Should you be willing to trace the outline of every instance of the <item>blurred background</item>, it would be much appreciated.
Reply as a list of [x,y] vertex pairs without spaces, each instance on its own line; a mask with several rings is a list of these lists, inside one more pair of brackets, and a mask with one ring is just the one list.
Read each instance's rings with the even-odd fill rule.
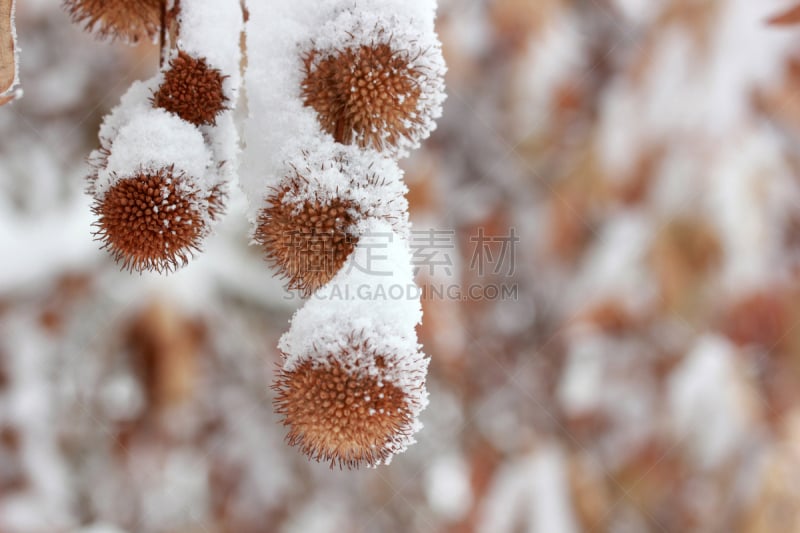
[[358,471],[331,470],[290,448],[271,405],[277,341],[300,299],[286,293],[249,242],[243,197],[232,195],[228,214],[200,257],[168,277],[123,273],[92,241],[89,205],[82,183],[100,122],[132,80],[150,77],[157,66],[157,49],[99,43],[71,24],[56,0],[20,0],[17,17],[25,97],[0,109],[0,533],[532,532],[800,532],[800,27],[766,23],[793,6],[790,0],[440,0],[438,26],[448,64],[448,100],[437,132],[403,164],[407,174],[418,282],[426,288],[420,338],[430,356],[429,401],[417,443],[388,466]]

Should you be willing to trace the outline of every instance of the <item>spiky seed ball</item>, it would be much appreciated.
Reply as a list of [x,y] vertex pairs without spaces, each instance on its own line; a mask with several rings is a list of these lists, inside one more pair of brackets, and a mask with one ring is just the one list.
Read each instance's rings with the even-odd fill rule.
[[268,262],[288,280],[288,288],[300,290],[304,296],[308,296],[331,280],[342,267],[358,242],[351,229],[355,221],[355,204],[337,197],[326,203],[318,201],[304,201],[299,203],[285,200],[297,195],[299,176],[273,191],[267,201],[268,206],[260,212],[254,240],[263,246]]
[[397,147],[402,137],[416,140],[424,134],[424,115],[418,108],[422,102],[420,84],[425,79],[421,69],[414,67],[407,53],[393,49],[388,43],[344,49],[328,55],[315,49],[304,57],[305,77],[302,83],[302,95],[306,106],[310,106],[317,112],[321,126],[339,142],[346,144],[356,144],[363,148],[370,147],[380,151]]
[[[100,172],[106,169],[108,164],[108,160],[111,154],[111,142],[107,140],[101,139],[101,146],[90,153],[87,160],[89,165],[90,171],[86,178],[86,193],[91,196],[96,196],[96,184],[99,178]],[[220,183],[213,186],[207,196],[209,217],[212,221],[216,221],[225,210],[227,198],[226,184]]]
[[164,80],[152,97],[153,106],[164,109],[197,126],[206,125],[215,125],[217,116],[226,109],[225,105],[228,100],[223,91],[223,82],[225,78],[218,69],[210,68],[204,58],[196,58],[183,51],[179,51],[177,55],[170,62],[169,68],[164,74]]
[[161,0],[64,0],[64,5],[74,23],[83,24],[86,31],[94,31],[99,37],[117,39],[133,43],[143,40],[152,40],[159,34],[161,23]]
[[123,267],[135,271],[171,271],[187,263],[193,252],[198,251],[201,239],[207,231],[205,222],[199,211],[202,200],[196,192],[187,192],[185,176],[174,173],[171,167],[157,171],[119,180],[101,199],[96,200],[93,210],[98,217],[95,235]]
[[[386,380],[387,357],[371,352],[365,344],[343,348],[357,353],[332,354],[321,360],[307,360],[290,370],[280,369],[273,387],[277,393],[274,403],[276,412],[284,417],[283,424],[290,428],[286,439],[290,445],[299,447],[304,454],[315,461],[330,462],[331,469],[335,466],[353,468],[383,463],[396,451],[394,443],[406,440],[413,431],[413,415],[410,399],[406,392]],[[355,357],[372,364],[372,371],[368,372],[363,368],[348,368],[341,362]]]

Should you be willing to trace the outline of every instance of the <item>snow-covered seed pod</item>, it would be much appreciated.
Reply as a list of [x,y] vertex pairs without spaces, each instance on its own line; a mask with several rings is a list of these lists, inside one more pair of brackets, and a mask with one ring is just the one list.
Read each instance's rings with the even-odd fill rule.
[[354,204],[340,198],[334,198],[325,203],[307,200],[296,203],[286,200],[295,195],[301,175],[275,190],[268,200],[269,206],[261,212],[254,237],[257,242],[263,246],[268,262],[288,280],[288,288],[299,290],[306,296],[328,282],[343,265],[353,249],[357,238],[352,229],[356,218],[362,216]]
[[94,199],[93,211],[97,216],[95,236],[123,267],[135,271],[171,271],[185,264],[194,252],[198,251],[224,201],[224,189],[210,178],[211,157],[202,135],[196,127],[165,111],[147,107],[146,102],[137,101],[132,96],[142,96],[145,85],[134,87],[124,99],[120,109],[109,115],[101,129],[108,137],[101,136],[101,147],[89,158],[97,165],[90,176],[90,189]]
[[378,158],[371,161],[362,153],[360,158],[354,157],[350,149],[338,150],[331,161],[326,161],[327,154],[303,154],[304,166],[295,166],[281,183],[272,189],[266,201],[266,206],[259,213],[254,239],[263,246],[267,260],[288,282],[288,288],[301,291],[304,296],[308,296],[331,280],[344,265],[356,245],[368,219],[382,219],[392,224],[394,231],[403,234],[407,232],[407,203],[404,196],[407,189],[401,180],[401,173],[394,162]]
[[226,103],[228,99],[223,90],[224,75],[217,69],[210,67],[204,58],[196,58],[183,51],[179,51],[177,55],[170,60],[169,67],[164,73],[163,81],[153,95],[152,100],[153,106],[164,109],[197,126],[206,125],[216,125],[216,120],[219,114],[226,110]]
[[281,368],[273,386],[277,393],[275,400],[276,412],[284,417],[283,423],[290,428],[286,439],[290,445],[297,446],[311,459],[349,468],[372,466],[387,462],[393,454],[403,449],[416,429],[416,417],[424,403],[424,366],[420,365],[414,375],[404,377],[404,385],[400,386],[393,381],[397,372],[398,360],[408,356],[422,361],[423,357],[419,352],[408,354],[384,353],[373,348],[364,334],[351,334],[343,345],[333,349],[321,349],[288,368]]
[[87,190],[94,198],[93,212],[97,216],[95,236],[122,267],[134,271],[170,272],[186,264],[191,256],[200,250],[201,243],[210,231],[210,224],[216,221],[224,210],[227,194],[223,183],[218,182],[211,171],[211,158],[201,133],[191,124],[163,110],[149,109],[145,100],[135,101],[134,96],[144,96],[145,83],[130,89],[119,108],[107,117],[101,129],[101,146],[88,157],[91,171],[87,178]]
[[414,327],[421,319],[419,296],[416,292],[395,294],[396,289],[414,286],[408,241],[383,220],[371,219],[353,252],[353,262],[359,268],[343,269],[326,285],[312,296],[293,317],[289,331],[282,336],[278,346],[283,358],[273,387],[277,393],[273,403],[289,430],[286,440],[312,459],[350,468],[388,463],[393,455],[401,452],[414,441],[413,436],[421,427],[417,417],[427,404],[425,381],[428,359],[420,350]]
[[322,29],[322,37],[316,39],[303,56],[304,76],[301,87],[304,104],[316,110],[321,127],[338,142],[404,156],[435,129],[435,119],[441,115],[445,69],[440,44],[435,34],[420,34],[413,20],[394,17],[388,21],[368,14],[346,10]]
[[92,31],[102,38],[111,38],[133,43],[144,40],[154,40],[161,28],[162,8],[162,0],[64,0],[64,5],[74,23],[83,24],[87,31]]
[[209,205],[219,203],[218,192],[212,190],[203,197],[201,191],[192,188],[192,179],[172,168],[163,168],[156,171],[148,171],[117,181],[93,206],[94,213],[98,216],[96,236],[103,241],[103,248],[107,249],[122,267],[135,271],[171,271],[186,264],[193,253],[199,251],[202,238],[207,234],[206,218],[214,212]]

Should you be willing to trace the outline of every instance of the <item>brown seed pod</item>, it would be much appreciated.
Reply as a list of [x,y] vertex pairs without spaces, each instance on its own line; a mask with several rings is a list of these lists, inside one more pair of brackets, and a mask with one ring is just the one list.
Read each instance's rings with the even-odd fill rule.
[[120,39],[129,42],[137,42],[141,40],[154,40],[160,31],[161,23],[161,0],[64,0],[64,5],[74,23],[83,24],[87,31],[93,31],[102,38]]
[[177,56],[171,60],[169,68],[164,74],[164,80],[152,97],[153,106],[164,109],[197,126],[216,124],[216,117],[226,109],[227,98],[223,90],[223,82],[225,78],[219,70],[209,67],[204,58],[196,58],[183,51],[179,51]]
[[387,43],[341,49],[331,53],[313,50],[304,56],[304,79],[302,83],[302,95],[305,104],[317,111],[320,124],[338,142],[381,151],[398,147],[403,139],[417,140],[425,134],[427,117],[420,110],[422,88],[426,75],[421,68],[416,67],[408,53],[394,49]]
[[134,271],[153,270],[158,272],[171,271],[186,264],[195,251],[199,251],[200,241],[208,231],[199,206],[221,202],[221,198],[201,197],[187,187],[189,180],[169,167],[155,172],[148,172],[116,182],[101,199],[96,200],[93,210],[97,217],[95,237],[104,242],[103,248],[108,249],[116,261],[121,262],[124,268]]
[[268,200],[268,205],[259,215],[254,239],[263,246],[268,262],[288,279],[288,288],[300,290],[304,296],[308,296],[332,279],[345,263],[357,243],[357,237],[352,231],[357,211],[354,203],[340,198],[334,198],[327,202],[315,201],[292,202],[286,200],[296,195],[303,177],[297,175],[282,186],[273,190]]
[[348,344],[335,353],[304,361],[289,370],[281,368],[278,372],[273,388],[277,393],[274,402],[276,412],[284,417],[283,424],[290,428],[286,439],[290,445],[300,447],[301,451],[311,459],[330,463],[331,469],[335,466],[353,468],[376,465],[387,461],[408,439],[414,430],[414,419],[419,407],[408,393],[387,379],[390,369],[391,355],[375,353],[365,341],[354,335]]
[[329,282],[345,264],[364,231],[366,219],[377,219],[389,223],[397,234],[407,236],[408,228],[408,204],[404,196],[408,189],[402,181],[402,172],[394,161],[382,157],[366,160],[358,147],[344,147],[333,152],[304,153],[290,164],[292,169],[278,185],[269,189],[265,207],[258,214],[254,240],[263,247],[268,261],[288,282],[288,289],[299,290],[305,298]]

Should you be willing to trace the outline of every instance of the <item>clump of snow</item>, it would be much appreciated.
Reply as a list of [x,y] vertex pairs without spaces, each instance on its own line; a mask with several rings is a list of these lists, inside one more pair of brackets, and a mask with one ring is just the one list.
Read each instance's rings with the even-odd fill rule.
[[[444,98],[443,76],[445,69],[439,42],[433,27],[436,2],[421,0],[410,2],[371,0],[363,2],[322,0],[310,12],[306,3],[252,3],[247,27],[248,69],[245,79],[250,114],[244,126],[245,143],[250,149],[243,154],[241,185],[250,202],[249,219],[255,221],[269,191],[292,179],[298,187],[282,200],[299,206],[307,200],[324,204],[336,198],[355,203],[356,227],[350,229],[360,237],[347,263],[330,282],[316,292],[294,316],[289,331],[282,336],[278,347],[285,355],[284,367],[287,371],[308,360],[325,365],[332,357],[345,358],[340,363],[351,372],[379,376],[405,392],[414,419],[412,433],[421,427],[416,417],[428,402],[424,383],[428,360],[420,350],[415,329],[421,318],[420,293],[414,282],[408,239],[406,188],[396,161],[386,156],[403,156],[434,129]],[[315,110],[305,106],[301,95],[304,58],[313,50],[316,61],[338,50],[385,43],[409,58],[409,67],[420,72],[421,95],[418,110],[424,117],[421,135],[404,141],[391,154],[339,144],[321,128]],[[414,441],[410,435],[389,445],[395,454]],[[383,354],[388,368],[377,368],[373,354]],[[364,343],[366,354],[352,348]]]
[[152,107],[149,100],[151,94],[160,83],[160,75],[145,81],[134,81],[120,100],[120,102],[104,119],[99,130],[99,138],[103,147],[108,148],[117,136],[120,129],[134,117],[146,111]]
[[505,464],[496,475],[483,506],[477,531],[496,533],[522,530],[534,533],[570,533],[580,531],[571,499],[567,458],[562,450],[554,444],[546,444],[527,456]]
[[108,189],[121,179],[132,177],[144,172],[156,172],[165,168],[173,167],[175,171],[190,176],[200,190],[209,190],[213,184],[206,181],[207,169],[211,163],[211,157],[200,132],[191,124],[164,110],[148,108],[140,111],[121,127],[117,136],[113,142],[106,166],[99,171],[95,186],[98,196],[102,197]]
[[606,362],[607,353],[604,349],[602,336],[583,335],[572,341],[563,373],[557,389],[557,396],[566,413],[573,415],[579,415],[590,412],[598,407],[601,403],[606,386],[604,373]]
[[[91,185],[91,192],[99,198],[117,181],[144,171],[156,171],[169,167],[189,177],[193,188],[205,193],[229,181],[235,176],[239,151],[237,130],[233,118],[241,81],[240,67],[241,53],[239,46],[243,20],[240,3],[235,0],[205,0],[182,4],[180,15],[180,34],[176,45],[196,57],[204,58],[211,67],[220,70],[224,75],[223,91],[227,99],[227,108],[217,119],[217,125],[197,127],[164,110],[152,107],[151,96],[163,80],[163,72],[146,81],[134,82],[116,107],[104,120],[99,133],[101,149],[93,151],[88,159],[99,169],[96,182]],[[169,68],[169,62],[165,62],[164,69]]]
[[435,460],[426,474],[425,488],[426,496],[432,509],[450,521],[460,520],[469,510],[474,497],[470,481],[470,465],[458,454],[447,454]]
[[433,31],[433,25],[437,4],[436,0],[326,0],[320,3],[319,20],[330,20],[342,12],[353,12],[362,11],[386,19],[399,14],[407,18],[422,32]]
[[668,401],[673,425],[679,441],[687,445],[696,461],[702,466],[712,468],[723,462],[743,446],[752,430],[752,423],[755,418],[756,401],[753,395],[755,391],[746,381],[741,368],[737,365],[735,347],[728,341],[720,337],[708,335],[701,338],[679,367],[675,369],[669,379]]
[[425,18],[414,18],[405,9],[393,10],[385,10],[373,9],[359,4],[341,10],[338,15],[327,21],[314,32],[311,40],[301,44],[301,52],[307,52],[313,49],[322,52],[369,46],[385,43],[391,44],[393,48],[408,55],[412,60],[412,65],[421,67],[435,74],[443,74],[444,65],[441,57],[431,52],[441,50],[441,45],[433,29],[433,14]]
[[301,206],[306,201],[328,205],[334,198],[353,204],[352,213],[356,221],[355,227],[347,230],[354,234],[361,234],[368,231],[368,219],[375,218],[391,222],[394,231],[407,239],[408,233],[408,205],[405,195],[408,189],[402,180],[403,173],[395,161],[381,156],[372,150],[364,153],[358,148],[331,142],[322,142],[316,150],[304,153],[288,161],[287,170],[291,168],[286,179],[292,179],[297,187],[284,196],[283,201]]
[[97,523],[92,525],[81,528],[77,533],[125,533],[125,531],[113,525],[104,523]]
[[529,136],[543,128],[552,117],[553,113],[552,100],[554,94],[572,78],[587,71],[583,54],[583,44],[580,38],[580,31],[576,24],[576,15],[570,12],[566,12],[559,15],[547,25],[529,43],[519,67],[520,72],[513,91],[520,96],[512,100],[517,103],[511,111],[516,114],[513,123],[518,125],[519,132],[515,130],[513,138]]
[[783,225],[787,216],[795,210],[800,200],[800,189],[794,179],[794,172],[781,158],[781,148],[776,134],[766,128],[756,128],[753,132],[731,140],[725,147],[720,149],[720,156],[707,172],[710,187],[705,199],[710,216],[718,229],[727,259],[723,266],[721,277],[723,284],[733,290],[759,287],[776,273],[775,265],[779,264],[784,250],[783,235],[774,229]]
[[647,256],[652,238],[653,222],[638,213],[624,213],[609,223],[599,234],[595,244],[588,250],[586,259],[580,271],[575,278],[570,289],[564,297],[567,307],[574,310],[584,308],[589,304],[599,302],[609,298],[622,300],[630,310],[639,311],[648,307],[657,296],[652,274],[647,268]]
[[179,33],[176,44],[178,48],[195,57],[205,59],[208,65],[221,71],[226,77],[226,97],[235,99],[240,82],[240,37],[244,26],[242,8],[239,0],[194,0],[180,3],[179,26]]

